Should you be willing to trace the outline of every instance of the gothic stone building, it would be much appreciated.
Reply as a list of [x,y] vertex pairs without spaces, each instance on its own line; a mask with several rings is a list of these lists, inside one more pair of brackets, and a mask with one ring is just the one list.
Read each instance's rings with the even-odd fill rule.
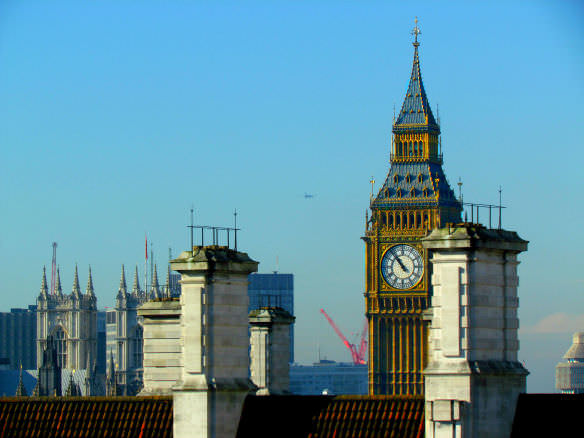
[[78,272],[76,266],[71,295],[63,294],[61,284],[59,271],[57,271],[55,290],[49,293],[47,286],[46,273],[44,268],[40,293],[37,299],[37,368],[41,368],[43,355],[49,341],[55,346],[58,364],[61,369],[85,369],[94,365],[97,357],[97,308],[90,267],[89,272],[86,292],[82,293],[79,286]]

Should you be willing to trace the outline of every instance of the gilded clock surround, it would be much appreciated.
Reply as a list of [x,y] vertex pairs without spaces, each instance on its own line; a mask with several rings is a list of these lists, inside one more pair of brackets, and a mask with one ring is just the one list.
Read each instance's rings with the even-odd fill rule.
[[[418,287],[422,280],[425,273],[425,264],[423,261],[423,257],[421,249],[419,245],[410,245],[403,243],[401,244],[388,245],[382,252],[382,256],[378,259],[380,260],[379,268],[384,284],[389,287],[394,288],[401,291],[415,291]],[[390,283],[384,274],[384,261],[386,257],[390,258],[394,248],[399,248],[403,246],[405,246],[412,249],[417,252],[416,257],[420,259],[422,272],[419,278],[410,286],[403,288],[398,288]],[[412,273],[410,277],[415,274],[414,265],[412,267]]]
[[[434,118],[422,82],[419,59],[416,27],[414,46],[414,58],[411,77],[402,108],[392,127],[393,135],[390,158],[391,165],[385,181],[376,195],[371,197],[370,208],[371,216],[367,217],[364,240],[366,245],[366,266],[365,289],[366,313],[369,323],[369,394],[423,394],[423,370],[426,364],[427,340],[427,327],[422,315],[429,305],[430,295],[428,255],[419,241],[432,229],[460,221],[461,207],[447,181],[442,169],[442,155],[439,125]],[[381,272],[382,257],[388,249],[399,244],[404,244],[414,247],[421,255],[424,267],[422,276],[418,283],[408,289],[397,289],[386,283]]]

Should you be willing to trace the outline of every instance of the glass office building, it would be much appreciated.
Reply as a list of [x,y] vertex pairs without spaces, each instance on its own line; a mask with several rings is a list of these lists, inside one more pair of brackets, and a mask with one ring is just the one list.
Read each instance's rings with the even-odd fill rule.
[[[248,311],[259,309],[263,307],[279,307],[287,311],[294,316],[294,297],[293,274],[284,274],[275,272],[270,274],[255,273],[249,274],[249,284],[248,288],[249,304]],[[290,324],[290,363],[294,363],[294,324]]]

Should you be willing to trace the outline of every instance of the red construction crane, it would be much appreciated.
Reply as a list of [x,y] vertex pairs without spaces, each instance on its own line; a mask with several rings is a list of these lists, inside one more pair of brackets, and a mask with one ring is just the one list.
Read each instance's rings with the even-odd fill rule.
[[350,343],[334,322],[325,311],[324,309],[320,309],[320,311],[324,316],[332,327],[343,343],[351,352],[352,360],[355,365],[366,364],[366,358],[367,342],[366,338],[367,334],[367,320],[365,320],[365,324],[361,335],[359,349],[355,345]]

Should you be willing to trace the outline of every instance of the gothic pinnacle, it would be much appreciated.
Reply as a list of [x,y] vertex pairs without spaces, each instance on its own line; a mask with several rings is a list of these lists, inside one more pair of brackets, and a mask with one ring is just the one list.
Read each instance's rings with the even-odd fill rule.
[[46,297],[48,292],[46,276],[46,269],[43,265],[43,273],[41,286],[40,291],[40,295],[44,297]]
[[121,271],[121,275],[119,288],[119,292],[126,292],[126,286],[125,273],[125,269],[124,264],[122,264]]
[[79,297],[81,293],[79,285],[78,273],[78,269],[77,265],[75,266],[74,279],[72,291],[72,295],[75,297]]
[[26,396],[28,395],[26,391],[26,389],[23,383],[23,370],[22,363],[20,363],[19,370],[20,368],[19,374],[19,378],[18,385],[16,391],[15,396]]
[[136,265],[135,270],[135,272],[133,284],[132,293],[133,295],[138,296],[140,292],[140,288],[138,276],[138,269]]
[[94,293],[94,289],[93,285],[92,276],[91,266],[89,266],[88,280],[87,285],[86,291],[86,295],[92,296],[96,295]]
[[60,269],[61,268],[57,267],[56,280],[55,289],[54,293],[59,296],[62,296],[62,290],[60,278]]
[[170,281],[170,277],[171,273],[170,264],[168,266],[167,273],[165,289],[165,293],[167,298],[171,298],[172,294],[171,292]]
[[154,268],[152,283],[152,287],[151,290],[152,298],[156,299],[160,298],[159,283],[158,284],[157,271],[157,267],[155,263]]

